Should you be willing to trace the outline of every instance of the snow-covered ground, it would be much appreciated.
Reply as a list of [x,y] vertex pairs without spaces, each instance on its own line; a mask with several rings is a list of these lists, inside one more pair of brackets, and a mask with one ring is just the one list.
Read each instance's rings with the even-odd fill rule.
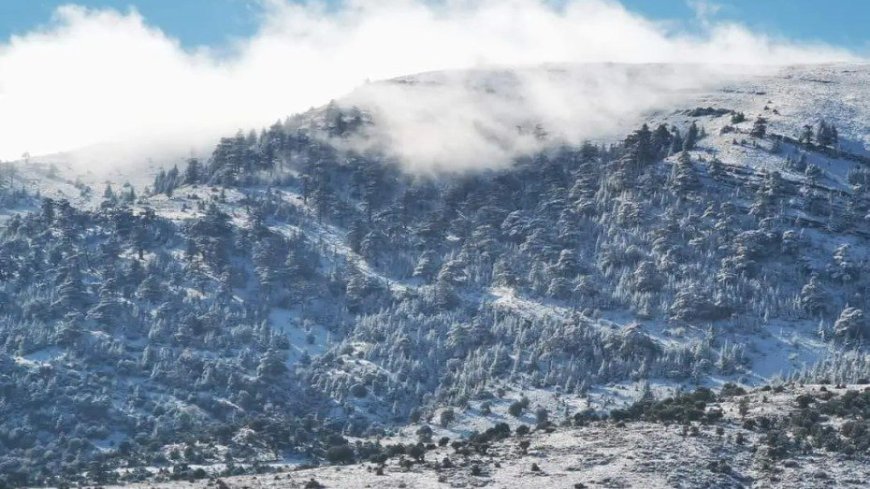
[[[408,464],[406,456],[389,459],[380,476],[373,463],[300,469],[285,467],[275,473],[210,480],[126,486],[171,489],[182,487],[279,488],[439,488],[448,487],[543,488],[666,488],[753,487],[758,488],[865,487],[870,477],[870,460],[867,453],[846,456],[821,450],[790,456],[770,466],[765,463],[763,433],[744,427],[744,421],[762,416],[779,417],[795,411],[795,398],[802,393],[817,397],[824,393],[820,385],[790,386],[783,391],[760,390],[708,405],[707,410],[722,409],[723,421],[708,425],[696,423],[697,433],[677,425],[630,421],[624,426],[611,422],[594,422],[582,427],[559,427],[551,432],[536,430],[526,436],[513,435],[494,444],[484,453],[461,454],[449,445],[427,450],[423,462]],[[749,409],[745,415],[739,414],[739,402],[745,398]],[[502,420],[500,415],[489,417],[490,426]],[[822,421],[838,427],[839,418]],[[529,442],[527,453],[520,446],[521,439]],[[826,387],[838,396],[846,390]],[[852,385],[846,388],[860,391],[864,387]],[[436,431],[435,442],[443,434]]]
[[[777,481],[761,476],[752,453],[722,441],[740,431],[735,404],[722,405],[730,421],[723,437],[702,429],[700,436],[685,438],[677,427],[633,423],[622,429],[609,424],[532,435],[529,455],[520,454],[514,439],[496,444],[489,456],[458,458],[451,469],[436,469],[431,463],[404,469],[393,462],[382,477],[369,466],[328,467],[262,477],[227,480],[234,487],[300,487],[313,477],[328,487],[570,487],[577,482],[592,487],[692,487],[742,485],[797,487],[870,480],[868,464],[821,455],[804,456],[797,467],[784,467]],[[870,156],[870,66],[786,67],[774,73],[748,75],[723,81],[717,88],[684,94],[672,110],[648,113],[640,120],[624,121],[625,127],[635,128],[644,121],[652,128],[661,123],[684,128],[695,121],[708,134],[691,154],[696,162],[716,157],[729,167],[747,170],[751,179],[761,179],[762,172],[779,171],[787,182],[804,183],[807,177],[785,167],[786,157],[799,155],[795,147],[785,142],[779,153],[771,151],[772,141],[744,142],[756,116],[768,119],[768,133],[796,139],[806,125],[814,125],[823,119],[839,128],[840,149],[861,157]],[[133,210],[153,209],[157,215],[181,223],[204,215],[199,203],[217,200],[236,226],[247,227],[251,221],[243,203],[245,191],[206,186],[181,186],[170,196],[145,192],[158,169],[117,167],[105,172],[89,171],[46,157],[18,163],[17,185],[39,196],[67,200],[76,207],[98,209],[107,183],[119,194],[132,187],[137,194]],[[499,423],[534,425],[536,409],[545,408],[554,422],[561,422],[564,413],[593,408],[605,411],[633,403],[648,389],[658,396],[667,395],[678,387],[659,378],[592,387],[583,397],[504,381],[505,394],[489,401],[473,400],[467,408],[454,407],[457,418],[446,427],[438,426],[439,409],[428,422],[437,437],[457,438]],[[751,363],[733,379],[705,379],[710,386],[734,379],[749,384],[761,383],[815,363],[830,352],[831,345],[819,339],[813,321],[771,320],[763,330],[720,334],[717,342],[744,347]],[[372,266],[349,247],[344,229],[316,219],[302,219],[300,223],[269,223],[271,229],[287,236],[299,234],[324,250],[325,268],[348,264],[397,293],[416,290],[416,282],[397,279]],[[524,297],[511,288],[497,287],[484,291],[482,301],[524,317],[576,318],[615,331],[636,321],[627,310],[610,310],[592,319],[557,301],[542,301]],[[325,326],[310,320],[303,321],[298,310],[275,308],[267,315],[273,328],[288,335],[292,347],[287,362],[291,366],[305,354],[317,356],[342,338],[333,338]],[[824,170],[818,185],[837,190],[848,190],[847,173],[860,162],[810,151],[807,162]],[[688,342],[706,334],[701,328],[675,334],[663,322],[647,321],[638,326],[658,343]],[[855,240],[846,235],[836,239],[808,228],[801,235],[814,247],[830,255],[837,245]],[[360,378],[383,367],[347,354],[343,374]],[[305,204],[296,187],[270,189],[308,217],[315,212]],[[60,352],[48,349],[14,358],[17,363],[35,370]],[[709,462],[727,457],[737,476],[700,475]],[[787,409],[794,395],[773,396],[756,409],[774,412]],[[525,395],[530,405],[521,418],[508,415],[509,405]],[[419,424],[402,429],[384,442],[414,440]],[[454,456],[451,448],[440,448],[426,454],[430,463]],[[690,116],[687,112],[700,106],[729,111],[720,115]],[[854,247],[854,259],[867,262],[870,249]],[[731,112],[744,112],[747,121],[732,124]],[[0,217],[31,210],[36,207],[2,210]],[[471,466],[480,465],[483,476],[471,475]],[[368,344],[353,344],[354,353],[364,351]],[[367,400],[350,400],[365,411]],[[539,464],[541,471],[531,472],[532,462]],[[488,402],[489,415],[484,413],[483,402]]]
[[[628,128],[645,121],[652,127],[660,123],[685,127],[694,121],[704,128],[707,134],[693,153],[696,158],[719,158],[725,165],[759,171],[779,171],[787,181],[802,182],[806,178],[784,167],[785,157],[796,154],[795,148],[785,144],[780,155],[769,152],[770,141],[761,141],[759,146],[742,143],[757,116],[768,119],[768,133],[797,138],[805,125],[814,125],[823,119],[838,126],[841,149],[856,155],[870,155],[870,67],[857,65],[828,65],[787,67],[761,74],[736,75],[732,72],[719,83],[686,89],[673,102],[679,104],[668,111],[652,110],[637,121],[624,121]],[[149,195],[145,192],[159,168],[140,165],[128,168],[121,165],[99,169],[75,167],[60,156],[48,156],[17,163],[17,185],[45,197],[68,200],[77,207],[98,208],[107,184],[117,193],[133,188],[137,195],[135,209],[151,208],[159,215],[179,222],[202,216],[199,204],[221,194],[222,209],[229,213],[236,225],[247,226],[249,217],[240,202],[245,195],[237,190],[203,186],[178,188],[172,197],[161,194]],[[791,322],[777,327],[781,333],[760,339],[748,350],[753,356],[753,372],[758,379],[769,378],[813,363],[827,354],[825,343],[816,340],[811,327]],[[284,234],[302,232],[306,239],[332,250],[333,255],[397,292],[413,288],[415,284],[402,282],[377,271],[348,247],[344,231],[312,219],[306,221],[305,228],[282,224],[273,227]],[[530,315],[568,317],[575,312],[556,303],[542,303],[526,299],[505,288],[490,290],[490,300],[495,306]],[[847,174],[858,162],[809,152],[807,161],[825,171],[819,185],[840,190],[848,188]],[[469,75],[473,86],[511,87],[503,72],[482,70]],[[706,107],[744,113],[747,121],[733,124],[729,114],[692,117],[687,113],[692,109]],[[401,83],[415,83],[423,87],[435,87],[444,82],[440,76],[432,73],[401,78]],[[296,188],[273,189],[304,212],[309,212]],[[848,236],[834,243],[811,230],[806,230],[805,235],[815,246],[831,250]],[[677,341],[666,334],[662,324],[644,324],[645,331],[661,342]],[[619,316],[619,311],[608,311],[615,326],[624,326],[631,318]],[[314,330],[318,345],[311,352],[323,351],[326,334]],[[870,257],[870,249],[853,249],[860,261]],[[315,122],[321,112],[315,111],[299,119]],[[277,317],[283,312],[276,311],[273,316],[275,326],[282,326],[287,322]],[[23,208],[2,211],[6,215],[33,209]],[[631,68],[637,70],[662,70],[661,66]],[[737,132],[721,132],[725,126],[734,127]],[[740,342],[748,338],[731,338]]]

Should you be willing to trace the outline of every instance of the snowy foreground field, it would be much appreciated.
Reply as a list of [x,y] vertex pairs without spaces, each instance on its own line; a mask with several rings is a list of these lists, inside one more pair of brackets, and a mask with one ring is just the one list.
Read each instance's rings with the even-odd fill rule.
[[[765,429],[766,420],[793,419],[801,413],[805,415],[827,400],[843,399],[847,391],[863,392],[866,387],[853,385],[842,387],[810,385],[783,389],[759,389],[746,394],[736,394],[704,406],[706,413],[723,413],[719,421],[693,422],[688,424],[636,421],[591,421],[582,426],[568,426],[574,423],[531,430],[530,434],[518,436],[515,429],[507,438],[489,443],[483,451],[470,445],[455,447],[452,441],[436,448],[437,436],[418,462],[410,455],[399,455],[380,465],[373,463],[300,469],[283,467],[258,475],[130,485],[124,487],[169,489],[182,488],[431,488],[464,487],[521,488],[605,488],[810,487],[865,487],[870,477],[870,457],[866,452],[849,455],[811,448],[808,443],[782,455],[774,454],[782,442],[770,441],[778,436],[775,430]],[[830,416],[821,420],[822,424],[842,432],[850,417]],[[790,432],[786,443],[801,445]],[[803,399],[808,408],[799,408],[797,399]]]

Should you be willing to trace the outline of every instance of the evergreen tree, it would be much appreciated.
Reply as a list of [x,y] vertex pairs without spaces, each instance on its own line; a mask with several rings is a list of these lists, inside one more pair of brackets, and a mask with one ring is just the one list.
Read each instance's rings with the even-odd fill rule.
[[861,309],[847,306],[841,313],[834,325],[834,333],[836,337],[843,339],[857,339],[870,336],[870,329]]
[[103,197],[105,201],[112,202],[114,203],[116,200],[116,196],[114,192],[110,183],[107,183],[105,189],[103,193]]
[[827,308],[827,302],[828,298],[817,276],[813,275],[810,280],[801,290],[799,299],[800,305],[805,311],[812,315],[816,315],[825,312]]
[[192,185],[197,184],[200,180],[202,171],[200,163],[197,158],[190,158],[187,160],[187,164],[184,175],[184,184],[188,185]]
[[801,134],[798,140],[799,142],[807,145],[811,145],[813,141],[813,130],[811,125],[805,125]]
[[624,143],[628,149],[631,160],[636,165],[641,166],[651,162],[655,156],[652,144],[652,134],[646,124],[643,124],[641,128],[627,137]]
[[665,124],[660,124],[655,130],[652,135],[651,144],[653,154],[658,158],[664,157],[668,156],[673,137]]
[[683,143],[683,151],[689,151],[695,149],[697,142],[700,138],[699,129],[695,121],[694,120],[687,131],[685,139]]
[[673,130],[669,155],[673,155],[678,153],[682,151],[684,147],[684,140],[679,130],[675,127]]
[[697,189],[699,185],[699,180],[691,160],[691,157],[687,150],[681,152],[672,168],[671,180],[675,193],[682,196],[686,193]]
[[722,178],[725,174],[725,168],[723,162],[718,158],[714,156],[710,161],[708,167],[708,173],[713,180],[718,180]]

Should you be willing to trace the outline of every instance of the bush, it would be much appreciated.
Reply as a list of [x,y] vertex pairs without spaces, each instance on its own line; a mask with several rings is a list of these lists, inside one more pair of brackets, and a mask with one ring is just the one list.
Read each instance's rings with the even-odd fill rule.
[[422,462],[425,456],[425,448],[422,444],[418,444],[411,447],[408,451],[408,455],[418,462]]
[[549,416],[547,409],[541,407],[536,410],[536,421],[539,426],[548,422]]
[[726,397],[741,396],[746,394],[745,389],[733,383],[729,382],[729,383],[724,384],[720,392],[721,397]]
[[721,417],[721,412],[706,413],[706,407],[707,403],[715,401],[715,396],[711,390],[702,387],[692,393],[684,394],[658,401],[650,399],[644,399],[625,409],[616,409],[611,412],[611,418],[616,421],[643,420],[647,421],[672,422],[684,424],[694,421],[715,421]]
[[478,444],[481,443],[489,443],[495,441],[506,439],[510,436],[511,432],[509,425],[507,423],[501,422],[491,427],[482,433],[471,436],[470,442]]
[[305,489],[322,489],[325,487],[313,478],[312,478],[307,482],[305,483],[304,488]]
[[430,442],[432,439],[433,432],[432,428],[427,425],[422,425],[416,432],[417,437],[419,442],[426,443]]
[[344,445],[338,445],[330,447],[327,451],[325,457],[330,463],[339,464],[346,464],[353,463],[355,456],[353,448],[346,444]]
[[439,423],[442,427],[446,427],[455,420],[455,413],[452,408],[448,408],[441,411],[439,418]]
[[519,418],[523,413],[525,408],[524,404],[520,401],[516,401],[511,403],[508,409],[508,413],[512,416]]
[[530,445],[530,441],[528,440],[521,440],[518,445],[521,450],[523,454],[526,454]]
[[359,384],[354,384],[351,388],[351,394],[358,398],[362,398],[366,397],[368,392],[366,387],[364,385],[357,383]]
[[816,402],[812,395],[807,394],[803,394],[796,397],[796,401],[797,405],[802,409],[806,409],[811,403]]
[[575,426],[584,426],[588,423],[592,421],[598,420],[598,415],[591,409],[587,409],[585,410],[574,414],[573,418],[573,422]]

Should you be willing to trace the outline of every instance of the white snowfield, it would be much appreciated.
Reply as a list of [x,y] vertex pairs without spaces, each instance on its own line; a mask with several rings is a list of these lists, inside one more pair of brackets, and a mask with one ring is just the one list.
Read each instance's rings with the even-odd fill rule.
[[[804,393],[817,398],[826,392],[819,385],[787,386],[783,392],[758,390],[707,406],[707,410],[722,409],[723,421],[708,425],[694,423],[697,433],[676,424],[666,426],[659,423],[629,422],[622,426],[612,422],[593,422],[583,427],[559,427],[550,433],[537,431],[523,437],[512,433],[509,438],[492,444],[485,454],[462,455],[449,446],[428,450],[422,462],[408,464],[405,456],[389,459],[378,476],[376,463],[340,466],[328,466],[299,470],[287,467],[276,473],[194,481],[130,485],[125,487],[163,489],[200,488],[267,489],[323,487],[333,489],[386,488],[463,488],[479,487],[502,488],[697,488],[742,487],[765,488],[865,487],[870,477],[870,454],[841,455],[814,449],[767,465],[763,434],[743,427],[744,421],[764,416],[778,418],[797,411],[795,397]],[[837,389],[829,385],[825,389],[839,396],[849,389],[861,392],[866,386],[850,385]],[[749,411],[744,415],[739,414],[739,402],[745,397]],[[836,427],[843,419],[832,418],[824,422]],[[522,440],[530,442],[525,454],[520,446]]]

